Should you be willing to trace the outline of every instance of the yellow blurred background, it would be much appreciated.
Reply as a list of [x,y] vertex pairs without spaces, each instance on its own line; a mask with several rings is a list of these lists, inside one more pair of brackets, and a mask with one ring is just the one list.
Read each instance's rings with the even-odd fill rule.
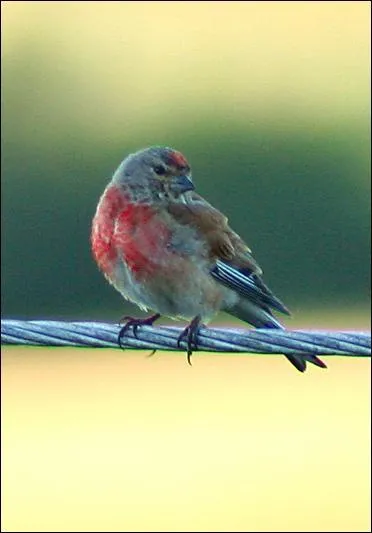
[[193,367],[187,365],[184,354],[162,352],[149,359],[141,352],[111,350],[8,348],[3,353],[2,393],[2,454],[2,531],[369,531],[370,524],[370,361],[338,357],[325,358],[330,369],[309,368],[306,374],[297,373],[282,356],[194,354]]
[[368,2],[253,1],[249,2],[157,2],[68,2],[20,2],[3,2],[3,56],[6,60],[27,44],[30,54],[40,54],[44,69],[48,58],[53,58],[53,64],[43,71],[43,98],[50,120],[57,120],[56,96],[61,97],[66,115],[58,120],[70,120],[72,116],[92,122],[99,118],[100,127],[114,137],[113,132],[153,125],[191,119],[197,105],[203,114],[222,114],[226,119],[275,121],[278,115],[285,121],[301,120],[314,121],[314,115],[326,125],[332,120],[363,120],[368,109],[369,74],[365,67],[369,59],[368,39],[370,6]]
[[[128,151],[152,144],[174,144],[195,162],[195,177],[203,194],[226,211],[256,252],[273,287],[296,314],[288,327],[363,330],[370,328],[367,213],[369,148],[370,2],[35,2],[2,2],[4,200],[4,316],[118,319],[123,313],[123,303],[98,273],[89,256],[89,226],[96,202],[113,168]],[[2,531],[369,531],[370,525],[370,360],[327,356],[328,371],[312,367],[300,375],[280,356],[195,354],[192,369],[186,364],[184,354],[163,352],[148,360],[142,351],[48,349],[11,347],[2,349]]]

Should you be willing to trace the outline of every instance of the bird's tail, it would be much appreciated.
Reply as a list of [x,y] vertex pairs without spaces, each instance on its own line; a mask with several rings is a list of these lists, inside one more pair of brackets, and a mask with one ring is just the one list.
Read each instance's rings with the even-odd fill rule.
[[[275,317],[270,312],[269,308],[264,308],[255,304],[247,299],[242,298],[236,305],[228,310],[230,314],[258,328],[285,329]],[[321,368],[327,368],[325,363],[319,359],[316,355],[310,353],[306,354],[302,354],[289,355],[285,354],[288,360],[294,365],[296,369],[303,373],[306,369],[306,363],[309,362]]]

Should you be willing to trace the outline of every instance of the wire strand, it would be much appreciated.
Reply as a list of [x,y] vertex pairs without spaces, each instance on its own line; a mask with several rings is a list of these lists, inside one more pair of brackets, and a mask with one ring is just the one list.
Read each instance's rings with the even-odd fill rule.
[[[281,330],[266,329],[204,328],[198,334],[198,351],[248,353],[285,354],[311,353],[317,355],[331,355],[371,357],[371,333],[356,331]],[[121,326],[102,322],[71,322],[44,320],[30,320],[32,321],[4,319],[1,323],[1,345],[58,346],[108,348],[119,348],[118,337]],[[128,348],[158,350],[186,350],[186,345],[183,340],[178,348],[177,342],[182,328],[164,326],[156,327],[144,325],[139,327],[135,337],[131,328],[122,339],[122,346]]]

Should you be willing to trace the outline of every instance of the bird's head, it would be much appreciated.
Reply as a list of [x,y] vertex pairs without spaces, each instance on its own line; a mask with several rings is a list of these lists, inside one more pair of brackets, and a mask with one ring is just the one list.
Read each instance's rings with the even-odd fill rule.
[[151,147],[137,152],[128,156],[121,164],[115,173],[113,179],[114,183],[125,188],[135,195],[137,200],[157,202],[178,201],[182,200],[186,192],[194,190],[194,186],[192,180],[190,167],[184,156],[179,152],[168,147]]

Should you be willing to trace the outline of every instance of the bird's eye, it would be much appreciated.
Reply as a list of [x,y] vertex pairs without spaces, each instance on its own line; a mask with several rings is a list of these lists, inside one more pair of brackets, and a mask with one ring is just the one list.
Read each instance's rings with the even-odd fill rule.
[[165,175],[166,171],[166,169],[165,167],[161,165],[158,165],[154,167],[154,170],[156,174],[161,175]]

